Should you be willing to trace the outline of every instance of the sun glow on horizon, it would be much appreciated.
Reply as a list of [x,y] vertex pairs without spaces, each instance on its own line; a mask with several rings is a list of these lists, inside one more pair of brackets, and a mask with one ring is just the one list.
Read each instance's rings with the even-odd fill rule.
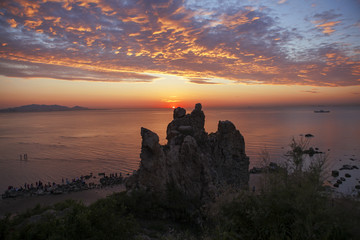
[[70,106],[78,105],[91,108],[168,108],[173,109],[179,106],[186,108],[191,108],[197,103],[201,103],[207,107],[232,107],[284,105],[352,105],[360,102],[360,86],[338,87],[289,86],[250,84],[208,84],[204,85],[189,83],[187,79],[178,77],[163,77],[151,83],[116,83],[73,81],[60,81],[53,79],[28,79],[0,77],[0,108],[4,108],[32,104],[56,104]]

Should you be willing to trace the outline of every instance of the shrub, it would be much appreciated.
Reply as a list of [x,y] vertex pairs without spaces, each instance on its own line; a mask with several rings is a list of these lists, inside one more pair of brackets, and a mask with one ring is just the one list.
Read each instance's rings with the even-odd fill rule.
[[303,151],[306,146],[303,141],[299,143],[294,140],[291,144],[291,149],[287,154],[287,164],[280,171],[269,173],[265,173],[264,178],[265,183],[261,193],[257,195],[246,192],[241,194],[231,202],[223,205],[222,211],[218,217],[216,226],[214,231],[215,239],[350,239],[355,236],[349,227],[360,223],[358,215],[359,213],[359,203],[356,209],[352,208],[352,212],[349,211],[346,217],[338,212],[341,205],[333,206],[331,198],[322,188],[322,170],[326,159],[322,157],[310,159],[310,163],[304,165],[304,155]]
[[188,197],[173,183],[168,183],[166,190],[166,199],[164,203],[164,206],[167,212],[173,220],[183,223],[189,224],[190,226],[197,227],[200,221],[201,215],[201,209],[200,211],[201,204],[200,199],[193,199]]
[[[118,202],[116,198],[114,196],[99,200],[89,207],[80,202],[72,201],[67,201],[57,204],[52,208],[48,207],[44,208],[37,207],[19,216],[12,220],[8,217],[1,220],[1,239],[92,239],[133,239],[138,230],[136,221],[131,214],[128,214],[126,209],[122,203]],[[49,212],[44,210],[50,210]]]

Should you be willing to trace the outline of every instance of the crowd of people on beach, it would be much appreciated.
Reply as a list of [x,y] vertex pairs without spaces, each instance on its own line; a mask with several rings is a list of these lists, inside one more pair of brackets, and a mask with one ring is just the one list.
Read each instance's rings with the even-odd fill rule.
[[61,185],[54,182],[43,183],[43,182],[39,180],[34,184],[25,183],[21,187],[8,186],[7,190],[2,194],[2,198],[14,198],[24,196],[38,196],[54,194],[61,194],[70,192],[74,192],[97,188],[101,188],[107,186],[111,186],[123,183],[123,178],[121,173],[113,173],[108,176],[104,173],[99,173],[100,178],[99,181],[93,181],[97,177],[92,174],[84,176],[74,178],[70,180],[67,178],[62,178]]

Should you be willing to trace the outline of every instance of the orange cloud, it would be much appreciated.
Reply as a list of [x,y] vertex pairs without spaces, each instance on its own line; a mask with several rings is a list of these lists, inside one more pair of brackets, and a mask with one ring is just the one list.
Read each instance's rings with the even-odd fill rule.
[[42,17],[45,19],[43,20],[49,21],[53,21],[53,23],[59,23],[61,19],[61,17],[47,16]]
[[40,20],[35,21],[31,20],[25,20],[24,26],[27,26],[29,28],[34,29],[42,25],[42,21]]
[[18,24],[17,23],[15,19],[7,19],[7,21],[10,25],[12,28],[16,28]]
[[68,31],[72,31],[85,32],[89,32],[93,31],[90,29],[92,28],[86,27],[81,26],[77,27],[70,26],[65,29]]
[[252,10],[244,12],[242,11],[240,11],[234,15],[230,15],[224,14],[220,17],[220,21],[217,23],[223,25],[230,29],[233,29],[241,25],[260,19],[260,17],[256,16],[255,17],[251,17],[251,20],[248,16],[248,13],[252,12]]
[[[356,65],[358,66],[353,66],[352,69],[352,75],[356,76],[360,76],[360,65]],[[357,80],[360,81],[360,79]]]
[[336,54],[337,53],[326,53],[326,57],[330,59],[333,58],[335,58]]
[[320,24],[316,25],[317,28],[322,29],[324,29],[321,31],[325,34],[330,34],[336,31],[332,28],[335,26],[340,23],[342,22],[340,21],[330,21],[332,22],[327,22]]
[[38,13],[40,6],[40,2],[38,1],[17,0],[16,0],[11,1],[16,4],[9,4],[9,2],[4,2],[4,4],[7,8],[11,12],[15,15],[30,17],[34,17]]

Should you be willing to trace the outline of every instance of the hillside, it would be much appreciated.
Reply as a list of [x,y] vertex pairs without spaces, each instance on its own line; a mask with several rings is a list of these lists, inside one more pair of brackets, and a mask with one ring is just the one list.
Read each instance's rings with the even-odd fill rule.
[[89,108],[77,106],[71,107],[64,106],[58,105],[48,105],[30,104],[32,105],[28,105],[11,108],[3,109],[0,110],[0,112],[43,112],[62,111],[71,111],[86,110],[90,110]]

